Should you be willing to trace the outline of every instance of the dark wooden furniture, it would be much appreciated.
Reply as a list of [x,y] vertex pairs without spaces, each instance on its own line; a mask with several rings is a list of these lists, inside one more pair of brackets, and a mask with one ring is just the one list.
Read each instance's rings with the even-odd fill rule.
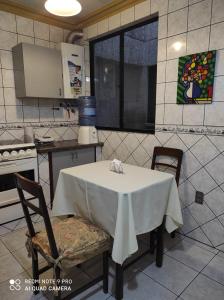
[[[54,274],[57,286],[60,286],[60,276],[61,270],[59,266],[56,262],[59,257],[59,253],[56,242],[55,237],[44,197],[42,187],[37,183],[23,177],[17,173],[15,174],[16,184],[22,206],[26,220],[28,228],[29,236],[29,246],[31,247],[32,263],[33,274],[34,284],[34,295],[39,293],[38,289],[39,283],[38,284],[39,275],[51,268],[54,268]],[[29,213],[29,209],[42,216],[43,218],[46,231],[47,239],[47,243],[50,249],[51,257],[55,262],[51,262],[47,257],[43,255],[43,251],[35,245],[33,238],[37,237],[38,232],[35,231],[33,223]],[[71,293],[62,299],[70,299],[102,280],[103,280],[103,289],[104,293],[108,293],[108,250],[104,251],[101,248],[99,253],[102,253],[103,257],[103,274],[77,290]],[[23,190],[38,199],[38,205],[37,206],[31,203],[25,199]],[[47,261],[49,266],[44,267],[39,270],[38,263],[38,253],[42,255]],[[59,291],[55,297],[54,295],[54,299],[57,300],[61,299],[61,292]],[[97,254],[94,252],[93,256]],[[74,232],[76,229],[74,227]]]
[[[168,169],[170,168],[171,169],[175,171],[175,177],[177,185],[178,186],[179,186],[179,182],[180,176],[181,167],[183,155],[183,151],[180,149],[171,148],[165,147],[155,147],[154,149],[152,162],[151,169],[153,169],[153,170],[157,167],[164,167]],[[176,160],[176,164],[173,164],[165,163],[157,161],[158,158],[162,156],[163,157],[172,158]],[[150,245],[151,249],[153,249],[154,239],[153,233],[152,231],[150,238]],[[175,236],[175,232],[172,232],[171,235],[172,238],[176,237]]]
[[[60,155],[60,151],[63,155],[66,151],[72,151],[71,156],[72,157],[74,158],[74,163],[72,166],[78,165],[75,161],[77,157],[76,158],[75,152],[80,151],[88,151],[86,150],[91,149],[95,152],[91,155],[90,159],[86,161],[86,163],[95,162],[96,160],[96,148],[98,147],[102,147],[103,143],[84,144],[80,144],[75,140],[70,140],[66,141],[60,141],[52,143],[46,144],[38,144],[37,146],[37,150],[38,154],[48,154],[49,170],[50,187],[50,191],[51,209],[53,205],[54,191],[56,185],[57,177],[56,179],[56,174],[54,174],[54,157],[58,157]],[[64,168],[69,167],[72,165],[68,166],[66,164]],[[82,161],[81,164],[83,163]]]

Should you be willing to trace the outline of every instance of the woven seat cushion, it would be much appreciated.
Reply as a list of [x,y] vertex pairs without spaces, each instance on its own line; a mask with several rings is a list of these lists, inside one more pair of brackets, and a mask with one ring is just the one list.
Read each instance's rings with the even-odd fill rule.
[[[60,260],[60,264],[62,268],[69,268],[73,266],[81,263],[109,249],[110,245],[110,236],[100,228],[94,225],[87,220],[80,217],[73,217],[57,221],[56,223],[52,224],[54,234],[59,255],[62,259]],[[47,232],[44,230],[37,233],[32,239],[32,244],[47,258],[51,258],[51,253],[48,241]]]

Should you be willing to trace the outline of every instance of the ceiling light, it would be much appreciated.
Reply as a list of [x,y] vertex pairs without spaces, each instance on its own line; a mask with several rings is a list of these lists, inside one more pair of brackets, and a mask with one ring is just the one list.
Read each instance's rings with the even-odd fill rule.
[[60,16],[66,17],[73,16],[79,14],[82,9],[81,4],[76,0],[47,0],[45,3],[45,9],[49,12],[55,15]]
[[177,51],[180,51],[181,47],[182,49],[183,44],[180,42],[176,42],[173,44],[173,48]]

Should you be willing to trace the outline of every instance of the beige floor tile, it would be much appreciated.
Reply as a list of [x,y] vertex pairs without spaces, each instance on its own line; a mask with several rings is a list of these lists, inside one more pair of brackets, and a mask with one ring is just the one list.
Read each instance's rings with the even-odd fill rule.
[[[26,270],[32,267],[32,261],[31,257],[28,257],[28,253],[26,247],[24,247],[19,249],[14,252],[12,252],[13,255],[16,259],[21,265]],[[40,263],[41,263],[45,261],[43,257],[40,255],[38,256],[39,262]]]
[[14,231],[6,235],[1,237],[2,242],[3,242],[10,251],[12,251],[12,252],[24,247],[25,245],[26,239],[27,239],[25,234],[27,230],[26,228],[22,229],[19,230],[15,231]]
[[0,241],[0,256],[2,256],[10,253],[3,243]]
[[21,266],[11,254],[6,254],[8,255],[1,256],[0,259],[0,282],[2,282],[8,279],[14,278],[17,274],[21,273],[24,271],[22,267]]

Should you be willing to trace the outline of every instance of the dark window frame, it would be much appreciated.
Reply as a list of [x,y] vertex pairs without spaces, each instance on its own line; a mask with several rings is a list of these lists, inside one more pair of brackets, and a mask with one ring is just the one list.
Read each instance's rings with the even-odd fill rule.
[[[120,128],[114,127],[110,127],[96,126],[97,129],[102,130],[118,131],[125,132],[131,132],[142,133],[155,134],[155,127],[156,105],[156,85],[157,81],[155,77],[155,86],[151,87],[155,89],[155,98],[153,102],[148,105],[147,109],[152,108],[152,114],[149,115],[152,121],[153,126],[148,129],[143,129],[123,128],[124,104],[124,37],[126,32],[140,27],[158,21],[158,17],[153,17],[153,18],[145,20],[141,22],[124,28],[118,31],[112,33],[90,41],[90,84],[91,96],[95,96],[94,71],[94,45],[99,42],[109,39],[116,36],[120,36],[120,94]],[[157,67],[157,62],[155,66]],[[149,87],[150,85],[152,83],[149,83]]]

